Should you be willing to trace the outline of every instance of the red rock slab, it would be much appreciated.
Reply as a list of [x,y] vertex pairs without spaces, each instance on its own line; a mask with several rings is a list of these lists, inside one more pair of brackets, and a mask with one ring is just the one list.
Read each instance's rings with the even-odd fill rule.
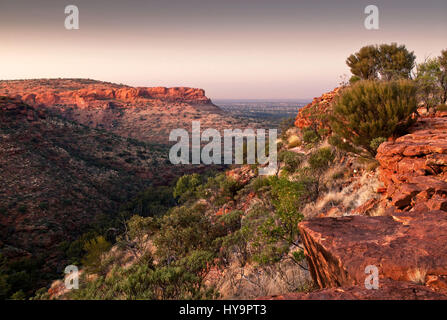
[[256,300],[447,300],[447,296],[441,293],[435,291],[427,287],[408,282],[395,281],[393,280],[385,279],[381,282],[379,282],[379,287],[377,290],[371,289],[370,290],[361,285],[348,287],[331,288],[315,291],[308,293],[290,293],[259,298]]
[[447,214],[442,211],[424,212],[398,213],[392,216],[380,216],[376,217],[354,216],[334,218],[322,218],[301,222],[299,226],[311,274],[314,280],[320,288],[363,285],[366,277],[365,270],[366,266],[371,265],[377,266],[380,278],[387,278],[399,281],[416,281],[427,282],[428,277],[435,276],[443,280],[447,274]]

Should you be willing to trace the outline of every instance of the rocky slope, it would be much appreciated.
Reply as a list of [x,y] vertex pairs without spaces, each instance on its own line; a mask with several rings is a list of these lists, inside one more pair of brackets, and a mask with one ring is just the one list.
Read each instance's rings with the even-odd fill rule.
[[[308,294],[285,295],[289,299],[443,299],[447,298],[447,236],[447,178],[446,174],[447,134],[447,118],[421,118],[408,134],[395,140],[383,143],[378,150],[377,158],[380,162],[379,175],[385,186],[381,205],[386,208],[383,215],[374,217],[360,216],[315,219],[301,222],[299,226],[305,248],[305,252],[313,279],[323,290]],[[366,290],[364,284],[366,276],[365,269],[369,264],[379,268],[379,290]],[[415,284],[422,285],[423,287],[408,289]]]
[[332,105],[335,99],[339,94],[342,87],[338,87],[331,91],[323,94],[322,96],[314,98],[312,102],[307,105],[299,110],[297,116],[295,120],[295,126],[300,129],[308,127],[314,127],[318,129],[324,128],[329,129],[327,122],[327,116],[332,109]]
[[228,115],[223,114],[222,110],[213,104],[202,89],[179,87],[172,88],[156,87],[133,87],[84,79],[38,79],[34,80],[0,81],[0,94],[20,99],[30,105],[39,109],[43,108],[71,120],[76,121],[93,128],[105,129],[119,135],[145,141],[169,144],[169,131],[178,128],[191,129],[192,120],[200,121],[202,128],[212,128],[216,129],[254,127],[246,121],[237,120]]
[[55,265],[61,253],[56,247],[63,241],[70,241],[87,230],[93,223],[102,217],[114,214],[122,203],[139,192],[150,184],[165,183],[188,170],[167,163],[168,149],[162,145],[146,143],[118,136],[103,130],[92,129],[83,125],[55,116],[45,114],[44,110],[26,104],[19,100],[0,96],[0,253],[10,259],[19,256],[49,255],[45,265],[50,268]]
[[412,129],[411,133],[390,142],[383,143],[379,148],[377,158],[381,165],[381,179],[387,188],[383,201],[384,205],[392,210],[403,211],[440,210],[447,211],[447,118],[439,117],[435,118],[422,118]]

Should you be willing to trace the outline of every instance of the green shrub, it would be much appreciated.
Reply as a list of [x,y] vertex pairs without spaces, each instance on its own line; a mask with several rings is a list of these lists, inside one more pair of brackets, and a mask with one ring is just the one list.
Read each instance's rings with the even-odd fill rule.
[[325,128],[321,128],[318,130],[318,134],[320,137],[324,137],[328,135],[329,133],[329,129]]
[[24,290],[20,290],[16,292],[11,296],[11,300],[25,300],[26,298],[26,296],[24,292],[22,291]]
[[254,191],[257,194],[269,188],[270,185],[269,180],[267,177],[262,176],[258,176],[250,182],[249,189],[250,190]]
[[287,172],[292,173],[296,171],[298,169],[302,162],[302,157],[298,154],[294,152],[284,150],[286,151],[281,151],[278,156],[279,161],[284,162],[284,168]]
[[316,143],[320,141],[320,137],[319,136],[315,130],[311,128],[304,128],[302,132],[303,136],[302,138],[303,142],[307,144],[311,144]]
[[330,147],[326,147],[318,149],[309,156],[309,162],[310,168],[314,171],[322,171],[328,168],[333,161],[335,157],[335,155]]
[[330,143],[344,150],[358,154],[367,157],[374,157],[376,153],[375,149],[371,147],[371,142],[377,138],[387,138],[394,135],[403,134],[408,127],[415,122],[414,113],[417,109],[418,103],[416,94],[417,90],[415,82],[406,80],[387,82],[363,81],[358,82],[351,87],[345,90],[338,99],[334,108],[334,113],[331,120],[331,124],[334,134],[330,139]]
[[135,214],[145,217],[149,217],[160,216],[167,212],[169,208],[170,208],[176,204],[176,202],[173,196],[173,188],[166,186],[160,186],[156,187],[152,186],[146,189],[140,193],[131,201],[122,206],[120,210],[126,217],[130,217]]
[[196,198],[196,193],[197,189],[201,184],[200,174],[192,174],[190,175],[185,175],[179,178],[173,191],[174,198],[178,198],[179,202],[185,202],[188,200]]
[[417,65],[416,81],[418,85],[418,89],[420,98],[424,103],[428,112],[436,105],[441,102],[441,90],[442,76],[443,76],[440,63],[438,57],[433,59],[429,59],[424,62]]
[[98,272],[101,265],[101,257],[110,249],[111,245],[103,236],[99,236],[95,238],[88,241],[84,244],[84,249],[86,252],[86,254],[82,260],[82,264],[86,267],[93,272]]

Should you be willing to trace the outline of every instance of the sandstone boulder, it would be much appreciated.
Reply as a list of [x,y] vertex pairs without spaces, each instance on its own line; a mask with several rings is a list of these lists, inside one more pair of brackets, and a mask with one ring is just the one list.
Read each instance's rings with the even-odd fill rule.
[[[335,218],[323,218],[300,222],[299,227],[313,279],[321,288],[334,287],[347,287],[363,284],[367,275],[365,271],[366,266],[373,265],[378,267],[380,279],[391,279],[399,281],[417,282],[428,285],[436,289],[441,289],[446,284],[444,280],[447,275],[447,215],[442,211],[429,211],[431,212],[399,213],[393,216],[383,216],[375,217],[355,216]],[[431,283],[427,280],[434,278],[438,281]]]
[[308,293],[298,292],[300,293],[289,293],[281,295],[277,295],[266,297],[258,298],[258,300],[446,300],[447,296],[424,286],[406,282],[395,281],[387,279],[379,283],[379,290],[367,289],[361,285],[346,287],[331,288],[315,291]]

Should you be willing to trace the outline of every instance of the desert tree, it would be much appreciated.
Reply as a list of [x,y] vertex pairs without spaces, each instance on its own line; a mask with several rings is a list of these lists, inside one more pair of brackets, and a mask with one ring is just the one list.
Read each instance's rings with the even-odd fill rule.
[[441,99],[441,95],[442,73],[439,58],[434,58],[432,59],[426,59],[426,61],[417,65],[416,78],[420,100],[423,101],[428,111],[439,103]]
[[347,64],[350,68],[352,74],[351,83],[355,80],[376,80],[407,79],[411,78],[411,72],[415,65],[415,57],[414,53],[409,51],[404,45],[399,45],[396,43],[390,43],[392,44],[372,45],[364,46],[357,52],[349,56],[346,61]]
[[351,73],[356,77],[362,79],[368,79],[370,80],[377,79],[378,75],[378,51],[377,46],[370,45],[362,47],[357,53],[351,55],[347,58],[346,63],[351,69]]
[[379,72],[382,80],[405,79],[409,79],[411,76],[411,72],[415,65],[416,56],[405,47],[405,45],[398,45],[395,43],[390,44],[383,44],[379,46],[379,55],[378,53],[379,61]]

